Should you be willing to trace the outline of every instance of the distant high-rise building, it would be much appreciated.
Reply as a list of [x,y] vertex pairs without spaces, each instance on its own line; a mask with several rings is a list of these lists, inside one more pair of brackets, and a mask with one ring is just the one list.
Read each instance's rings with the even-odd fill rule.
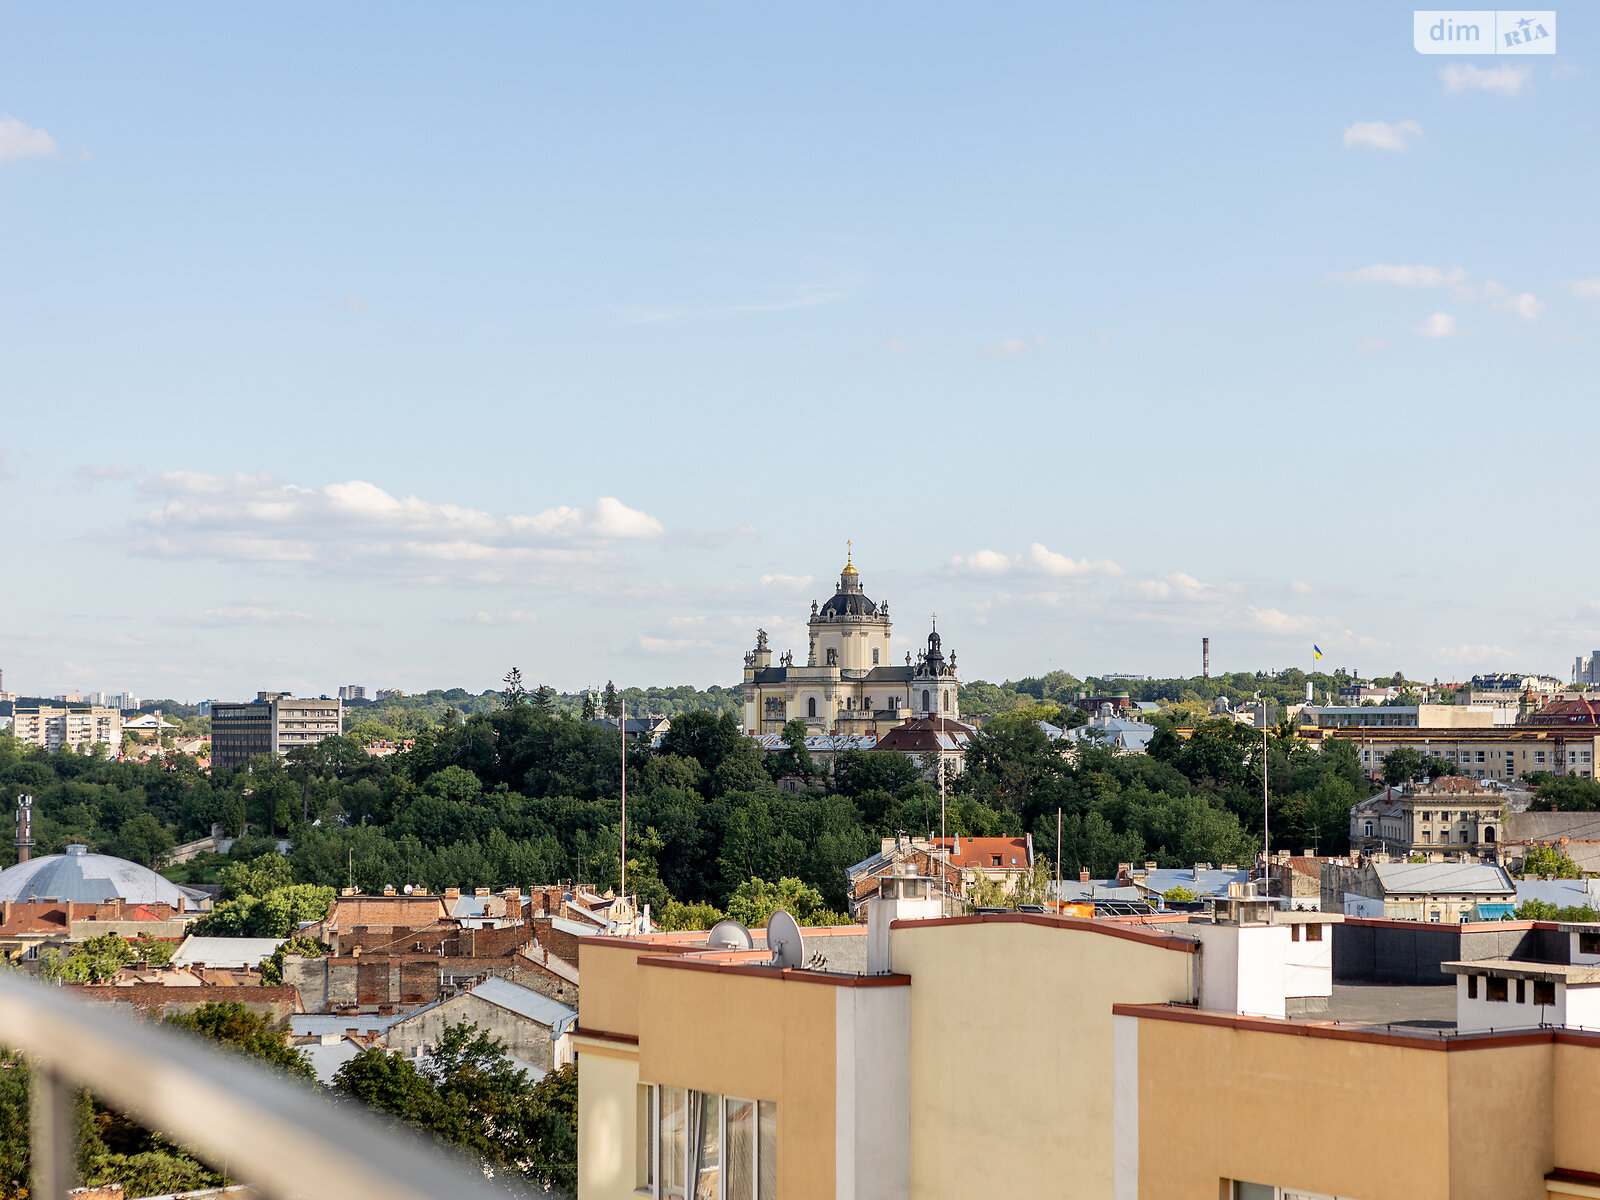
[[1585,686],[1593,686],[1600,685],[1600,650],[1597,650],[1586,656],[1581,655],[1576,658],[1575,663],[1572,682],[1576,685]]
[[340,700],[345,701],[366,700],[365,686],[352,684],[342,686],[338,690],[338,696]]
[[104,706],[82,708],[48,705],[14,708],[12,735],[27,744],[37,746],[52,752],[64,746],[82,749],[97,743],[107,745],[114,754],[120,750],[122,739],[121,711]]
[[314,745],[342,731],[342,700],[327,697],[295,699],[290,693],[260,692],[254,702],[210,702],[212,764],[225,771],[247,764],[252,756],[271,753],[284,754],[300,746]]
[[403,698],[407,695],[403,689],[378,689],[376,693],[376,699],[380,701]]

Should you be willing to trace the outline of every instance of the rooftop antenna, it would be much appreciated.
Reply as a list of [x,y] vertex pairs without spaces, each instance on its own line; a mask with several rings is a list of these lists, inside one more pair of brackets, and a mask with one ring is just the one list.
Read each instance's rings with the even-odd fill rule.
[[798,923],[794,917],[785,910],[779,909],[773,912],[766,926],[767,947],[773,952],[770,965],[787,969],[797,969],[803,966],[805,959],[803,939]]
[[748,928],[735,919],[728,918],[718,921],[710,930],[707,943],[709,947],[717,949],[746,951],[754,948],[753,936]]
[[619,695],[619,722],[621,757],[621,775],[620,798],[621,810],[619,898],[626,896],[626,768],[627,745],[625,700]]

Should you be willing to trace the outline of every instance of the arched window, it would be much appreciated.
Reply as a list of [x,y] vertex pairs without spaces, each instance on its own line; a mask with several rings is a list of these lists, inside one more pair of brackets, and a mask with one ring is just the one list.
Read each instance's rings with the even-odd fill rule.
[[1363,836],[1371,838],[1373,835],[1373,822],[1369,820],[1363,823],[1364,829]]
[[930,690],[924,689],[922,693],[922,708],[925,712],[930,710]]
[[1484,830],[1484,841],[1487,843],[1495,843],[1495,829],[1491,826],[1486,826]]
[[944,690],[942,698],[942,711],[948,712],[950,709],[950,695],[948,690]]
[[808,718],[816,718],[817,714],[817,702],[815,697],[810,697],[807,701]]
[[880,661],[880,651],[877,647],[872,650],[872,662],[874,665],[878,665]]

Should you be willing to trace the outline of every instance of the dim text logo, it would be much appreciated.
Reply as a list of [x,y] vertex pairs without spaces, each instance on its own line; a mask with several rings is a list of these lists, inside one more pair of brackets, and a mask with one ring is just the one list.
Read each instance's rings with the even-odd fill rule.
[[1554,54],[1556,50],[1556,14],[1554,10],[1526,11],[1466,10],[1414,10],[1414,48],[1421,54]]

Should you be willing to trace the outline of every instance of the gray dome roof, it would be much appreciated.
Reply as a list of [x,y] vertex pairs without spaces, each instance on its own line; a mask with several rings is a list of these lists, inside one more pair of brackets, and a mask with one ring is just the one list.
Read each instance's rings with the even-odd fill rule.
[[196,909],[199,894],[185,889],[143,866],[117,857],[88,853],[83,845],[70,845],[64,854],[42,856],[0,871],[0,900],[47,900],[95,903],[115,899],[136,903],[166,903],[175,908]]

